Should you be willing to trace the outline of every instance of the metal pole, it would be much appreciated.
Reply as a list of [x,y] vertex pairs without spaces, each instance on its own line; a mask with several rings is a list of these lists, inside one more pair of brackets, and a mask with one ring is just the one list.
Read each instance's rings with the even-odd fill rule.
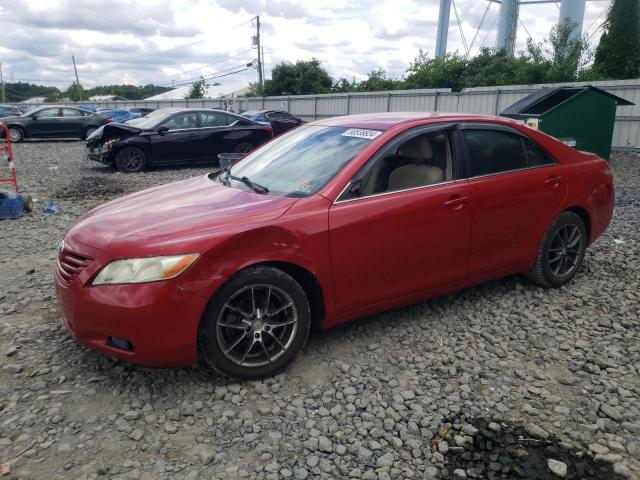
[[585,9],[585,0],[562,0],[560,8],[559,19],[559,24],[568,21],[575,25],[569,36],[569,41],[577,40],[582,33],[583,22]]
[[262,92],[264,89],[262,70],[261,46],[260,41],[260,20],[259,16],[256,16],[256,20],[257,34],[256,33],[257,41],[257,56],[258,66],[257,64],[259,79],[259,84]]
[[498,33],[496,46],[497,50],[505,49],[508,56],[513,57],[514,53],[517,27],[519,11],[519,0],[502,0],[500,9]]
[[446,56],[449,22],[451,5],[451,0],[440,0],[440,4],[438,22],[437,30],[436,49],[435,56],[438,58],[443,58]]

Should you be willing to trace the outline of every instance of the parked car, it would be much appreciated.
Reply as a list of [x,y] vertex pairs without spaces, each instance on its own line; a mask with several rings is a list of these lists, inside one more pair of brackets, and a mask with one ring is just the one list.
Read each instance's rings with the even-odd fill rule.
[[580,269],[587,246],[601,235],[611,220],[614,202],[613,178],[608,163],[594,154],[577,151],[538,131],[508,119],[456,114],[393,113],[348,116],[316,121],[289,132],[249,154],[226,170],[134,193],[94,209],[69,231],[60,247],[54,279],[67,328],[78,342],[115,357],[152,366],[192,364],[201,358],[222,374],[248,379],[269,376],[289,364],[304,345],[312,325],[326,329],[353,319],[508,275],[523,273],[542,287],[559,287],[568,283]]
[[133,113],[137,113],[144,117],[156,110],[155,108],[147,107],[129,107],[127,108],[123,109]]
[[269,123],[273,127],[274,136],[277,136],[306,122],[288,112],[272,110],[263,110],[261,111],[248,111],[241,114],[243,116],[252,120],[256,121]]
[[102,108],[97,110],[98,114],[112,118],[112,122],[120,123],[124,123],[130,120],[142,117],[143,116],[139,113],[132,112],[126,109],[121,108],[117,109],[104,109]]
[[17,107],[12,105],[8,105],[0,104],[0,117],[18,116],[22,116],[22,111]]
[[95,132],[87,141],[88,155],[90,159],[115,166],[119,170],[127,173],[143,171],[149,166],[166,165],[216,163],[218,153],[230,152],[245,153],[273,138],[271,126],[255,122],[240,116],[219,110],[207,109],[157,109],[146,117],[134,120],[131,124],[110,124]]
[[0,118],[0,121],[6,124],[9,130],[11,141],[16,143],[28,138],[78,138],[85,139],[101,126],[111,120],[95,113],[72,107],[43,106],[32,110],[19,117],[10,117]]

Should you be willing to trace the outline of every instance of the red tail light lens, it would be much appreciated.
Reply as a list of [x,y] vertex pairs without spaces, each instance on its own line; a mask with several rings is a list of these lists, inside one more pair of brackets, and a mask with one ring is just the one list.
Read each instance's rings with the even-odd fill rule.
[[107,123],[111,123],[112,121],[112,117],[108,116],[103,117],[105,118],[105,122]]

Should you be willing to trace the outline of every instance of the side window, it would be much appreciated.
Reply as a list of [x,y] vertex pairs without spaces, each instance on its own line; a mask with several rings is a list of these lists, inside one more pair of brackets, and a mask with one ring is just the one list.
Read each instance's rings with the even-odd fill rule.
[[518,135],[496,130],[479,130],[467,129],[462,132],[470,153],[471,168],[470,177],[510,171],[525,168],[527,164],[522,138]]
[[67,108],[63,108],[62,111],[62,116],[65,117],[76,117],[83,116],[81,112],[77,110]]
[[398,145],[397,143],[389,146],[382,156],[376,159],[360,182],[359,197],[388,192],[398,191],[441,183],[453,179],[453,157],[449,132],[426,132],[415,136]]
[[196,128],[196,112],[190,112],[177,115],[166,121],[163,125],[168,127],[170,130]]
[[525,139],[525,147],[527,163],[528,167],[543,166],[541,165],[555,164],[556,162],[554,159],[530,139]]
[[48,109],[45,109],[35,113],[35,115],[39,118],[49,118],[58,117],[58,108],[52,108]]
[[213,112],[200,112],[201,120],[201,127],[215,127],[224,126],[228,125],[227,115],[223,113]]

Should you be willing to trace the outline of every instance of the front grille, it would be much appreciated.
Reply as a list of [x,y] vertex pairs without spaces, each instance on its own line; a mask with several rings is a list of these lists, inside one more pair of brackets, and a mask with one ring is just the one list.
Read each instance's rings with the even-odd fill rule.
[[93,258],[65,250],[59,256],[57,262],[57,269],[60,276],[66,283],[70,283],[74,277],[81,273],[91,262]]

